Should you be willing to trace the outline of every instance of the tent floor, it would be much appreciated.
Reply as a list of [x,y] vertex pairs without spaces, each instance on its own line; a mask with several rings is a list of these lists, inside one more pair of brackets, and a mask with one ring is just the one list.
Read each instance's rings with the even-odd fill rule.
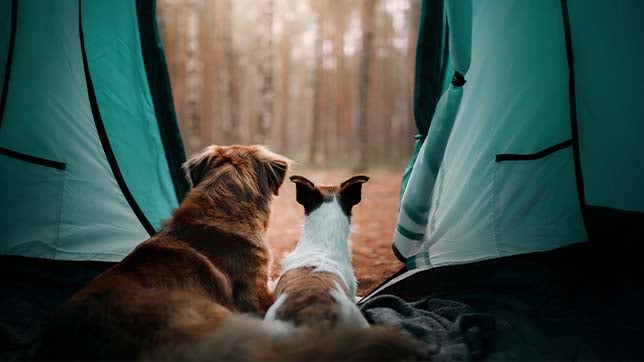
[[497,330],[489,344],[486,354],[490,360],[644,360],[644,351],[641,344],[644,339],[644,287],[643,268],[639,254],[632,245],[583,243],[547,252],[521,255],[465,265],[436,268],[431,270],[402,272],[361,300],[361,304],[378,296],[395,295],[409,302],[427,297],[463,303],[472,308],[475,313],[488,314],[496,319]]
[[[376,295],[393,294],[409,301],[429,296],[457,301],[470,305],[476,312],[492,314],[506,330],[499,330],[499,337],[512,336],[514,343],[521,343],[532,353],[524,359],[554,360],[644,360],[641,344],[644,339],[644,289],[643,268],[638,253],[623,245],[592,243],[584,243],[549,252],[530,254],[459,266],[444,267],[415,273],[404,273],[367,298],[372,298]],[[1,283],[0,288],[0,360],[12,361],[27,360],[44,323],[50,314],[78,289],[112,264],[91,262],[66,262],[2,256],[0,260]],[[508,344],[498,340],[491,344],[489,354],[491,359],[499,360]]]
[[0,361],[15,361],[28,360],[31,352],[45,323],[53,311],[64,303],[68,298],[96,276],[114,264],[105,262],[75,262],[10,256],[0,256],[0,324]]

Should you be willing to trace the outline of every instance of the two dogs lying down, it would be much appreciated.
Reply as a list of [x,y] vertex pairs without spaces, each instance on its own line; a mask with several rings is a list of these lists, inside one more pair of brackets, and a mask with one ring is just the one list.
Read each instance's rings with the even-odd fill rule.
[[100,275],[72,297],[50,321],[34,357],[39,360],[158,360],[245,361],[419,360],[424,358],[424,348],[410,336],[390,327],[369,326],[354,303],[355,283],[348,244],[351,207],[360,202],[361,186],[368,178],[364,176],[354,177],[337,186],[317,186],[301,176],[290,177],[297,187],[297,200],[304,208],[307,220],[296,249],[283,261],[283,273],[276,286],[275,294],[268,288],[270,253],[265,237],[273,194],[277,195],[288,170],[290,160],[261,146],[210,146],[184,164],[193,188],[157,234],[142,243],[122,261]]

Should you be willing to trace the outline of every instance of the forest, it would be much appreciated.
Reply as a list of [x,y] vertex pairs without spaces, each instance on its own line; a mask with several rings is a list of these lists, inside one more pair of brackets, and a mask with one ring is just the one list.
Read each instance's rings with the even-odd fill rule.
[[171,80],[176,111],[186,150],[190,154],[209,144],[262,143],[308,167],[357,170],[378,169],[402,170],[410,158],[415,131],[412,112],[414,67],[420,0],[158,0],[159,26]]

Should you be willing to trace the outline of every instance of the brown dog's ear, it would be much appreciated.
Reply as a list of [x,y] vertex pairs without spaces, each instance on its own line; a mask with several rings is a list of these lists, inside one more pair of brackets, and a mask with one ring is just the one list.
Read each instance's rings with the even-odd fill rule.
[[283,182],[287,172],[288,168],[288,163],[282,160],[274,160],[269,162],[268,163],[265,178],[267,183],[267,187],[274,195],[278,195],[279,189]]
[[340,191],[341,201],[346,210],[350,212],[351,208],[357,204],[361,201],[361,192],[362,184],[368,181],[369,177],[362,175],[354,176],[341,183],[340,187]]
[[210,169],[211,163],[215,155],[216,146],[209,146],[202,151],[185,162],[182,166],[187,180],[188,180],[192,187],[195,187],[198,183],[202,181]]
[[323,197],[319,190],[315,186],[313,182],[302,176],[296,175],[290,176],[290,180],[296,184],[296,200],[299,204],[303,205],[307,214],[319,206],[323,202]]
[[289,167],[292,161],[286,157],[271,151],[266,147],[261,145],[254,145],[255,157],[258,162],[256,169],[259,184],[262,190],[268,195],[272,194],[277,195],[280,187],[283,182]]

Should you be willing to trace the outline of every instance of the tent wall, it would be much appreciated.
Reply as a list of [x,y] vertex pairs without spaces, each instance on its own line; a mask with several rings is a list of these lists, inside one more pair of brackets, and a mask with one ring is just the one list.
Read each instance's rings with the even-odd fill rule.
[[13,51],[11,42],[12,36],[12,12],[13,8],[12,1],[5,0],[0,2],[0,114],[2,114],[2,110],[4,107],[4,102],[6,90],[4,86],[6,82],[7,68],[7,61],[10,57],[10,53]]
[[149,89],[154,107],[162,143],[165,149],[165,154],[168,165],[168,170],[172,180],[177,200],[183,200],[190,187],[181,166],[186,160],[186,155],[177,120],[168,70],[156,16],[156,0],[138,0],[136,4],[139,34],[141,43],[141,51],[146,70]]
[[644,23],[640,17],[644,12],[644,2],[637,0],[605,1],[593,2],[591,7],[585,0],[569,0],[568,3],[575,71],[576,95],[579,124],[580,153],[586,203],[593,206],[600,206],[629,211],[644,212],[644,152],[641,148],[644,134],[644,75],[637,71],[644,63],[644,46],[641,39],[644,34]]
[[[0,116],[0,227],[4,232],[0,244],[0,253],[52,259],[118,261],[157,229],[178,202],[161,134],[142,56],[136,3],[127,0],[93,1],[65,0],[50,2],[27,0],[16,2],[1,0],[0,7],[18,4],[15,18],[10,22],[15,28],[15,53],[0,65],[11,72],[6,94],[6,107]],[[0,26],[0,39],[7,38],[5,22]],[[3,50],[7,47],[4,40],[0,44]],[[5,67],[11,59],[11,67]]]
[[[89,69],[92,79],[101,116],[117,163],[123,175],[124,180],[153,229],[158,229],[163,219],[168,216],[167,211],[177,207],[177,200],[169,174],[169,170],[164,148],[160,147],[161,139],[141,52],[138,28],[136,3],[128,0],[95,2],[83,1],[83,29]],[[145,157],[132,157],[132,155],[145,155]]]
[[446,72],[449,68],[448,64],[447,23],[445,18],[443,1],[424,2],[421,5],[419,32],[416,54],[414,89],[414,120],[418,130],[412,158],[404,173],[401,188],[401,195],[406,186],[419,150],[427,134],[437,102],[445,86]]
[[[631,71],[644,61],[644,47],[638,44],[644,28],[638,17],[644,7],[640,1],[497,1],[445,0],[449,32],[450,59],[457,76],[438,102],[426,140],[420,148],[404,192],[393,247],[410,268],[456,264],[517,254],[548,250],[588,240],[590,231],[595,238],[598,227],[604,231],[616,226],[631,228],[643,220],[644,198],[644,174],[641,136],[644,132],[641,104],[644,94],[643,79]],[[608,216],[606,210],[618,211],[620,216]]]
[[55,3],[26,0],[19,3],[17,22],[16,43],[6,108],[0,131],[0,146],[28,155],[65,163],[65,169],[45,167],[6,157],[0,159],[2,214],[0,228],[6,231],[2,246],[2,253],[61,259],[81,257],[86,260],[119,258],[132,247],[132,241],[144,240],[147,234],[132,212],[111,171],[96,130],[89,103],[80,44],[78,16],[68,16],[78,13],[78,1],[59,1]]

